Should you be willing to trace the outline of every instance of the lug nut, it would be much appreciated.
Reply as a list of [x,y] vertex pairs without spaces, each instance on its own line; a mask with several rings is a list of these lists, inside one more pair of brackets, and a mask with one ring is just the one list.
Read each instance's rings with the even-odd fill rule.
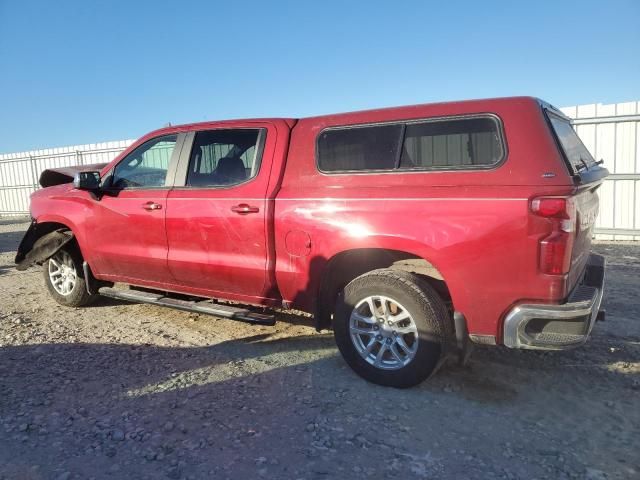
[[377,334],[376,339],[380,341],[383,338],[382,335],[378,335]]

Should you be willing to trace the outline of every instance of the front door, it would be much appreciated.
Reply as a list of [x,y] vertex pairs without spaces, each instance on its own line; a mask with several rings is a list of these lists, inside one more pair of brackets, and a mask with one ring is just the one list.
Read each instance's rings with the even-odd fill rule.
[[95,275],[101,278],[132,283],[173,283],[167,264],[168,247],[165,228],[165,218],[169,188],[167,184],[167,172],[173,156],[177,159],[176,145],[179,135],[173,134],[154,138],[142,144],[120,161],[106,177],[106,187],[101,198],[94,203],[93,214],[88,222],[87,237],[92,246],[91,264]]
[[[169,270],[179,285],[190,287],[205,295],[231,297],[236,296],[261,298],[270,296],[265,290],[267,262],[267,203],[266,196],[275,141],[275,130],[268,125],[198,131],[192,134],[192,145],[189,155],[183,153],[176,177],[176,186],[168,194],[166,221],[169,250],[168,259]],[[183,187],[178,187],[180,171],[183,175]]]

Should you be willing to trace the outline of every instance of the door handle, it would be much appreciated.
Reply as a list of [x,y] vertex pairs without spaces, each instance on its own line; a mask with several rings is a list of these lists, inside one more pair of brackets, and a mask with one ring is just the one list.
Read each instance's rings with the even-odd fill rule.
[[241,203],[243,204],[236,205],[232,207],[231,208],[232,211],[239,214],[244,215],[251,213],[257,213],[259,212],[259,208],[255,206],[247,205],[249,204]]
[[146,203],[141,207],[148,211],[158,210],[162,209],[162,205],[154,202],[152,201],[150,201]]

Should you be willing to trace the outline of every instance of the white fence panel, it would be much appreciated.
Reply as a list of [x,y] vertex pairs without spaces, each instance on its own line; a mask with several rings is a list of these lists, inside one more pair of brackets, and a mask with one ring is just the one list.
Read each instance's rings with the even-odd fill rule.
[[640,195],[637,191],[640,187],[640,145],[638,139],[638,134],[640,119],[640,101],[612,104],[593,104],[562,108],[564,113],[574,119],[576,131],[585,145],[597,160],[602,159],[611,174],[599,190],[600,202],[600,212],[596,225],[596,238],[607,240],[640,240]]
[[38,182],[40,173],[47,168],[57,168],[66,166],[83,165],[98,163],[108,163],[135,140],[116,141],[54,148],[7,154],[0,154],[0,215],[26,215],[29,210],[29,195],[39,187]]

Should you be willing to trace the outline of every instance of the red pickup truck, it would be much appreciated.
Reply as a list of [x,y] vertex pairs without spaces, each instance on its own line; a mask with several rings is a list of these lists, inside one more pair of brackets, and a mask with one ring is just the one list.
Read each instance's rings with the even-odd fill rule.
[[[34,193],[30,204],[33,222],[17,252],[18,269],[40,262],[50,294],[61,304],[75,307],[87,304],[100,294],[265,324],[274,324],[269,308],[293,308],[313,314],[316,328],[332,328],[340,351],[350,366],[366,380],[404,388],[425,380],[450,353],[468,351],[468,341],[514,348],[561,349],[585,342],[600,311],[604,279],[604,259],[590,252],[592,230],[598,210],[597,190],[608,173],[588,152],[561,111],[535,98],[519,97],[409,106],[297,119],[258,119],[212,122],[167,127],[144,136],[108,165],[44,171],[41,178],[42,189]],[[116,282],[129,288],[113,288]]]

